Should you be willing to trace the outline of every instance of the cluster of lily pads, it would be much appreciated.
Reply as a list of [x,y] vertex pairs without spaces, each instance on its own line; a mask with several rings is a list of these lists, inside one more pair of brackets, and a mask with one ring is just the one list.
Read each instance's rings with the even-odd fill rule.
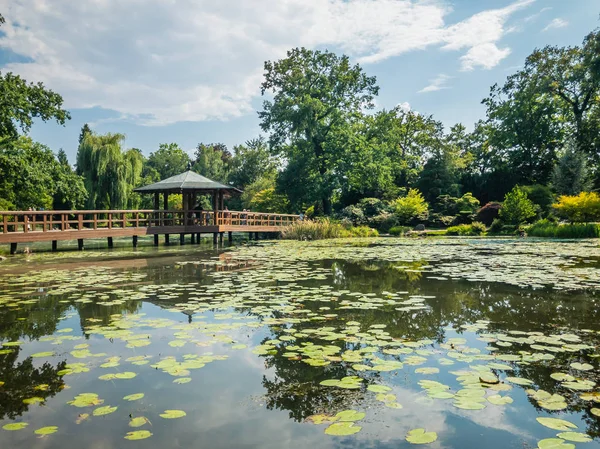
[[[151,301],[178,315],[194,316],[194,321],[148,317],[136,310],[85,319],[82,333],[116,342],[132,354],[128,357],[98,352],[72,328],[63,328],[38,340],[50,349],[29,355],[43,362],[59,355],[67,357],[67,363],[58,373],[67,383],[72,375],[88,375],[107,382],[127,381],[145,375],[144,369],[157,370],[172,377],[175,385],[192,382],[192,372],[214,362],[227,360],[229,355],[204,352],[204,348],[217,346],[228,350],[245,350],[248,343],[233,338],[239,331],[270,327],[274,334],[250,350],[255,356],[284,358],[324,374],[323,368],[340,366],[351,375],[330,378],[316,377],[316,382],[326,395],[341,390],[362,390],[383,408],[402,409],[403,403],[382,373],[402,373],[419,379],[417,384],[430,401],[446,401],[468,414],[485,408],[509,406],[519,386],[533,403],[551,413],[567,410],[570,401],[580,400],[589,405],[590,415],[599,417],[600,393],[596,389],[598,331],[591,329],[542,331],[491,330],[494,324],[483,318],[456,329],[478,343],[474,345],[461,336],[436,342],[429,338],[415,339],[395,334],[388,325],[380,323],[362,324],[359,314],[371,311],[402,314],[403,319],[419,320],[420,313],[428,312],[427,301],[435,297],[407,291],[364,293],[335,287],[332,269],[316,267],[313,262],[336,258],[363,260],[367,258],[407,262],[428,258],[433,264],[422,264],[419,270],[443,280],[458,277],[481,281],[505,280],[527,265],[528,277],[519,276],[508,282],[530,287],[587,288],[599,285],[600,277],[595,268],[580,268],[581,259],[570,254],[570,246],[559,246],[560,251],[534,259],[523,251],[515,256],[513,244],[500,248],[484,262],[469,255],[490,249],[488,245],[457,244],[448,248],[437,243],[423,246],[409,240],[375,247],[335,244],[286,242],[241,248],[231,253],[233,259],[254,261],[257,265],[251,270],[211,272],[209,282],[192,281],[157,285],[149,283],[145,271],[125,271],[90,268],[75,270],[48,270],[3,278],[0,285],[7,292],[0,295],[0,313],[34,307],[40,299],[39,287],[45,297],[59,297],[59,303],[78,306],[92,304],[109,309]],[[326,424],[325,435],[347,436],[359,433],[363,427],[357,424],[367,416],[364,410],[328,410],[305,419],[315,425]],[[561,432],[538,443],[540,449],[572,449],[572,442],[586,442],[592,439],[567,420],[539,416],[539,424]],[[70,396],[68,405],[86,410],[77,416],[77,423],[116,412],[120,404],[107,404],[95,393],[81,392]],[[539,388],[523,374],[531,364],[547,367],[555,387],[552,393]],[[411,444],[428,444],[437,440],[437,434],[418,427],[404,436]],[[23,340],[2,342],[0,358],[28,345]],[[156,356],[157,331],[169,331],[168,351]],[[153,433],[145,429],[128,431],[124,439],[135,440],[150,438]],[[131,416],[129,426],[135,429],[152,424],[146,416]],[[165,420],[186,417],[186,411],[172,409],[158,415]],[[13,431],[27,428],[27,421],[4,424],[3,429]],[[23,397],[24,404],[44,406],[44,397]],[[37,436],[46,436],[59,431],[55,425],[35,430]],[[143,400],[146,395],[132,391],[122,399],[126,402]],[[452,385],[442,383],[436,376],[443,372],[455,376]],[[478,266],[465,271],[464,266],[477,260]],[[135,350],[148,347],[149,352],[139,355]],[[184,260],[176,266],[198,263]],[[559,358],[568,356],[568,365]],[[560,260],[560,276],[555,269]]]

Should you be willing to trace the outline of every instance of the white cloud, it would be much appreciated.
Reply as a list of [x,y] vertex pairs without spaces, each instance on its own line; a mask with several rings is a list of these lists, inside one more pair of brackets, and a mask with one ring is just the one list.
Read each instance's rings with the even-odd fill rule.
[[558,29],[566,27],[569,25],[569,22],[563,19],[559,18],[555,18],[541,31],[545,32],[554,29]]
[[396,107],[406,112],[412,111],[411,110],[411,106],[409,102],[404,102],[397,104]]
[[444,0],[280,0],[218,0],[93,0],[83,1],[61,0],[0,0],[0,9],[7,20],[0,38],[0,46],[28,58],[27,62],[7,64],[2,70],[16,72],[33,81],[41,81],[64,96],[67,108],[86,108],[97,106],[116,111],[125,119],[148,125],[238,117],[253,112],[252,100],[259,96],[263,61],[285,57],[285,51],[293,47],[326,48],[344,52],[363,64],[372,63],[409,52],[434,47],[463,52],[463,68],[469,70],[478,67],[489,68],[498,63],[509,53],[509,49],[499,49],[496,45],[507,32],[506,23],[512,14],[536,0],[519,0],[504,8],[480,12],[459,23],[449,25],[443,20],[451,10]]
[[440,74],[435,78],[431,80],[429,85],[418,91],[418,93],[424,93],[433,92],[450,88],[447,84],[448,80],[453,77],[444,74]]
[[539,12],[526,17],[526,18],[522,20],[525,22],[530,22],[536,20],[537,20],[537,18],[545,12],[549,11],[553,9],[552,7],[543,7]]

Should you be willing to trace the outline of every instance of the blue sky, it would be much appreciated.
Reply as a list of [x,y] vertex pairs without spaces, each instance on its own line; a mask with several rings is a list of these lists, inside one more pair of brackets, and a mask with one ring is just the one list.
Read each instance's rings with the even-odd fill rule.
[[599,26],[600,3],[596,0],[271,0],[170,0],[0,0],[0,9],[7,21],[0,39],[0,70],[17,72],[30,81],[41,81],[62,95],[73,119],[63,128],[55,123],[37,123],[30,135],[55,150],[63,148],[74,162],[80,128],[87,121],[95,131],[125,133],[127,147],[138,147],[147,155],[164,142],[175,142],[189,152],[200,142],[223,142],[231,147],[260,134],[256,110],[261,108],[260,85],[264,60],[284,57],[287,49],[298,46],[346,53],[370,75],[376,75],[380,89],[377,108],[391,108],[402,103],[423,114],[431,114],[448,126],[460,121],[469,127],[485,113],[480,103],[493,83],[500,83],[523,64],[524,59],[534,48],[549,45],[579,45],[586,34]]

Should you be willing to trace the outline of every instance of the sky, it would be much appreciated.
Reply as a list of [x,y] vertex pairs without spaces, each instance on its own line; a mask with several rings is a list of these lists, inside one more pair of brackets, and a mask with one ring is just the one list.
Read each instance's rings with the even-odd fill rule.
[[116,132],[126,134],[125,146],[139,148],[147,155],[163,143],[175,142],[191,153],[198,143],[223,142],[231,148],[261,134],[257,113],[264,100],[260,91],[264,61],[282,59],[290,48],[303,47],[346,54],[370,76],[376,76],[380,90],[376,102],[378,110],[403,105],[442,121],[448,127],[460,121],[469,128],[486,113],[481,103],[494,83],[503,83],[507,76],[519,69],[533,49],[549,45],[579,45],[586,34],[600,26],[600,0],[178,0],[0,0],[0,9],[7,22],[0,29],[0,71],[18,73],[28,81],[41,82],[62,95],[72,118],[64,127],[52,122],[35,124],[30,135],[55,151],[63,147],[72,163],[76,156],[78,134],[86,122],[98,133]]

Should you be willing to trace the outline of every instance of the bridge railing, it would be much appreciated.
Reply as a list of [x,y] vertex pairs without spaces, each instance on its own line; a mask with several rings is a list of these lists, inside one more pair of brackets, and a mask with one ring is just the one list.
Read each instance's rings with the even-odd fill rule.
[[84,230],[159,227],[207,226],[226,225],[232,226],[255,227],[263,226],[276,227],[286,226],[298,219],[297,215],[231,211],[218,211],[215,218],[215,213],[211,211],[157,210],[79,210],[77,211],[0,211],[0,233],[4,234],[17,233],[29,233]]

